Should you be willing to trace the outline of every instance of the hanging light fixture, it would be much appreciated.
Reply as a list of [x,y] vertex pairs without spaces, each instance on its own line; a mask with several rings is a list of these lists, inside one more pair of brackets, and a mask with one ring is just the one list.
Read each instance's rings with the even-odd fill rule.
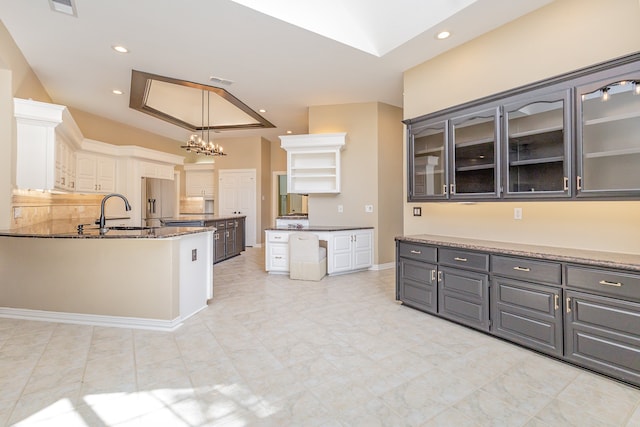
[[223,148],[218,144],[214,144],[210,137],[210,92],[207,90],[207,100],[206,104],[207,116],[207,124],[206,128],[207,132],[207,136],[205,140],[204,129],[205,99],[204,95],[206,90],[202,90],[201,111],[202,115],[201,120],[202,125],[200,129],[200,135],[196,134],[192,134],[186,143],[187,144],[180,146],[188,152],[193,152],[197,154],[203,154],[207,156],[223,156],[227,154],[223,152]]

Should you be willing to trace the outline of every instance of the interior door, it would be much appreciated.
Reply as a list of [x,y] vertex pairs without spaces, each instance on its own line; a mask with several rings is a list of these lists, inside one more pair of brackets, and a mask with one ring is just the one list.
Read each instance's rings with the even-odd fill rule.
[[257,209],[256,204],[256,169],[244,169],[240,170],[219,170],[219,215],[224,216],[241,214],[246,216],[245,225],[245,240],[246,246],[256,246],[257,217],[256,213]]

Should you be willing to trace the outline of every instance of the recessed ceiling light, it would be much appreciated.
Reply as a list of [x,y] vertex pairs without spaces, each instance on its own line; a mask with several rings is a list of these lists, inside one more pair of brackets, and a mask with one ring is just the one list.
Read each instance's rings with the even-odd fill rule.
[[265,113],[268,111],[265,109],[259,109],[259,112],[261,113]]
[[122,95],[123,93],[124,92],[118,89],[114,89],[113,91],[112,89],[112,93],[118,95]]
[[286,133],[288,134],[292,134],[292,131],[291,130],[287,130]]
[[115,45],[111,47],[116,51],[120,53],[128,53],[129,51],[126,47],[119,45]]
[[436,36],[437,39],[442,40],[447,38],[452,34],[448,31],[440,31]]

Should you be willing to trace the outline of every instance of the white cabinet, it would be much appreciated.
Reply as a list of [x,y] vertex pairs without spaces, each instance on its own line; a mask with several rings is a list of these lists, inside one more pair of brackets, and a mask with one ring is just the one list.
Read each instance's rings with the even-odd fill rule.
[[[336,231],[302,231],[316,234],[321,241],[326,241],[327,253],[327,273],[331,275],[351,272],[370,268],[373,263],[373,229],[355,229]],[[289,259],[288,240],[291,233],[299,232],[302,230],[266,230],[265,263],[265,270],[271,273],[289,273]]]
[[321,193],[340,193],[340,152],[345,145],[346,133],[336,133],[334,134],[317,134],[280,136],[281,142],[281,147],[287,151],[287,183],[289,192],[298,194]]
[[195,164],[189,165],[185,164],[185,179],[186,197],[194,197],[215,198],[215,181],[213,164]]
[[373,247],[372,243],[373,239],[373,230],[369,229],[361,230],[350,230],[342,232],[335,232],[331,233],[328,242],[327,250],[328,254],[328,263],[327,270],[333,273],[339,273],[370,268],[372,264]]
[[75,185],[73,176],[75,168],[74,151],[79,146],[82,139],[82,134],[65,106],[14,98],[14,112],[16,120],[17,151],[16,156],[16,184],[19,189],[62,190],[73,190]]
[[155,163],[151,162],[141,161],[139,163],[141,177],[156,178],[174,180],[174,166],[172,165]]
[[85,152],[78,152],[76,155],[76,191],[81,192],[95,192],[106,193],[115,191],[116,163],[114,158]]
[[290,232],[286,231],[276,231],[266,230],[266,243],[265,259],[266,271],[274,272],[287,273],[289,272],[289,261],[288,240]]

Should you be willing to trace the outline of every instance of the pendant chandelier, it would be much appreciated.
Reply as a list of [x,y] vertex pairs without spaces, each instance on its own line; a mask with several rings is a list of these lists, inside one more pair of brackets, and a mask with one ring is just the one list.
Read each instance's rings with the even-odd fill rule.
[[204,133],[205,128],[204,124],[205,106],[205,90],[202,90],[202,96],[201,107],[202,117],[201,122],[200,135],[196,134],[192,134],[187,141],[186,144],[180,147],[183,148],[188,152],[193,152],[196,154],[203,154],[207,156],[223,156],[227,154],[223,152],[223,148],[218,144],[214,144],[210,137],[210,113],[209,115],[210,107],[210,94],[207,90],[206,108],[207,114],[207,124],[206,128],[207,132],[206,139]]

